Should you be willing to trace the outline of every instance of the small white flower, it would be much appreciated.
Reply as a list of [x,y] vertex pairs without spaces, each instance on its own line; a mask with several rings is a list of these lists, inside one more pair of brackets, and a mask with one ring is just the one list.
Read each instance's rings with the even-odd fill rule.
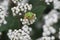
[[4,21],[4,24],[7,24],[7,21]]
[[19,13],[19,15],[22,15],[22,13]]
[[53,36],[52,35],[51,40],[55,40],[55,37]]

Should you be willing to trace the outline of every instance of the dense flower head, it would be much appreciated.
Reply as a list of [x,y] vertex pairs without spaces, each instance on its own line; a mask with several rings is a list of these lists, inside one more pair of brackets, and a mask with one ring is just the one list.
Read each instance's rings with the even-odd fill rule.
[[23,29],[16,30],[16,29],[13,31],[10,29],[7,34],[10,40],[31,40],[30,33],[32,30],[31,28],[26,25],[25,25],[21,28]]
[[13,15],[14,16],[16,16],[18,14],[22,14],[22,12],[25,13],[28,11],[30,11],[32,9],[32,5],[27,3],[23,4],[24,3],[20,3],[15,7],[11,8]]

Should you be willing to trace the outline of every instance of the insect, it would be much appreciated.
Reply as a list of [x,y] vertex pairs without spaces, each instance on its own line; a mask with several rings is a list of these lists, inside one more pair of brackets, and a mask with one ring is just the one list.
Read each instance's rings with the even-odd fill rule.
[[31,12],[26,12],[28,13],[25,13],[24,17],[25,19],[29,19],[30,20],[35,18],[35,14]]

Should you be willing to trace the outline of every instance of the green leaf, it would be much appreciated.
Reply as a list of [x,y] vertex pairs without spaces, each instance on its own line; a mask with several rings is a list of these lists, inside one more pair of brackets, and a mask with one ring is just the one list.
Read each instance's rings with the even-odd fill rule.
[[2,24],[2,26],[0,28],[0,32],[5,31],[11,29],[15,29],[19,28],[18,23],[19,25],[18,19],[15,17],[13,17],[11,9],[11,6],[9,6],[9,11],[8,9],[9,14],[8,12],[8,17],[6,17],[7,24]]
[[47,6],[46,5],[44,1],[36,0],[30,0],[29,3],[32,4],[33,7],[32,10],[33,13],[36,13],[38,19],[41,17],[45,10]]
[[[32,10],[31,11],[36,14],[37,18],[36,22],[33,25],[30,26],[33,28],[34,31],[34,33],[33,33],[32,38],[33,40],[36,40],[36,38],[40,37],[42,35],[42,29],[41,28],[38,29],[37,27],[43,27],[41,26],[44,23],[41,21],[43,17],[42,16],[43,16],[43,14],[47,6],[46,5],[44,1],[40,1],[40,0],[30,0],[29,3],[32,4]],[[39,24],[37,25],[37,24]],[[38,25],[40,25],[38,26]]]

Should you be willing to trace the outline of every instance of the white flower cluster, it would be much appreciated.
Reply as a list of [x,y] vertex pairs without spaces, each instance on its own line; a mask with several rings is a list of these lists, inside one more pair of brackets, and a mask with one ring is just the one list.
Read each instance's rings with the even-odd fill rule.
[[43,28],[43,34],[41,35],[46,36],[50,36],[50,34],[52,34],[56,33],[56,31],[52,26],[48,26],[44,25]]
[[[60,9],[60,4],[59,6],[60,2],[59,0],[46,0],[44,1],[48,4],[46,5],[50,5],[50,2],[53,2],[54,9],[51,10],[51,12],[49,12],[45,17],[44,15],[45,24],[43,26],[43,35],[42,33],[43,37],[47,37],[51,35],[49,34],[55,34],[56,32],[55,28],[53,28],[52,24],[53,26],[53,24],[58,22],[58,20],[59,16],[58,18],[59,12],[58,13],[55,9]],[[41,40],[43,40],[42,38]],[[51,40],[50,38],[49,40]],[[60,35],[60,32],[59,33]],[[60,37],[60,36],[59,35],[59,37]],[[47,39],[46,38],[46,40],[47,40]]]
[[55,37],[53,36],[49,37],[43,37],[36,39],[39,40],[55,40]]
[[46,0],[44,1],[48,4],[46,5],[50,5],[50,2],[53,2],[54,8],[55,9],[60,9],[60,4],[59,6],[60,2],[59,0]]
[[[0,27],[2,23],[3,24],[7,24],[7,20],[6,22],[5,17],[7,17],[8,12],[7,14],[8,5],[6,3],[7,0],[5,0],[1,3],[0,4]],[[7,3],[8,3],[8,2],[7,1]],[[5,5],[4,6],[4,4],[5,4]]]
[[13,12],[13,16],[16,16],[17,14],[22,15],[22,12],[25,13],[28,11],[30,11],[32,9],[32,5],[27,3],[24,3],[26,4],[19,2],[21,3],[18,3],[16,7],[11,8],[12,12]]
[[19,20],[23,22],[21,23],[24,25],[29,25],[33,24],[36,20],[37,19],[35,14],[34,13],[34,18],[29,20],[30,19],[22,19],[22,18]]
[[[10,9],[12,10],[13,13],[13,16],[16,16],[18,14],[18,15],[22,15],[22,13],[26,13],[27,11],[30,11],[32,9],[32,4],[25,3],[25,4],[22,1],[24,1],[24,0],[21,0],[21,2],[20,3],[18,2],[17,6]],[[35,21],[36,20],[36,15],[34,14],[35,18],[31,20],[28,20],[28,19],[22,19],[21,17],[20,21],[22,21],[22,24],[27,24],[27,25],[33,24]],[[16,0],[14,0],[15,2]],[[18,0],[17,1],[18,1]]]
[[56,32],[56,31],[52,26],[53,24],[58,22],[58,14],[59,14],[56,10],[52,10],[49,14],[44,17],[45,21],[45,24],[43,26],[43,36],[49,36],[51,34],[55,34]]
[[9,30],[7,34],[10,40],[31,40],[30,33],[32,30],[32,28],[31,28],[26,25],[25,24],[22,28],[22,29],[11,31],[13,30]]
[[5,17],[7,17],[7,14],[4,7],[2,6],[0,6],[0,27],[2,23],[5,24],[7,23],[7,20],[6,22]]
[[47,25],[51,25],[58,22],[58,16],[59,12],[57,12],[57,11],[53,9],[54,10],[50,10],[52,11],[50,12],[44,17],[45,21],[46,26]]
[[59,0],[55,0],[53,1],[54,9],[60,9],[60,4],[59,6],[60,2]]
[[46,0],[44,1],[48,4],[46,5],[50,5],[50,2],[53,2],[54,9],[60,9],[60,4],[59,6],[60,2],[59,0]]

